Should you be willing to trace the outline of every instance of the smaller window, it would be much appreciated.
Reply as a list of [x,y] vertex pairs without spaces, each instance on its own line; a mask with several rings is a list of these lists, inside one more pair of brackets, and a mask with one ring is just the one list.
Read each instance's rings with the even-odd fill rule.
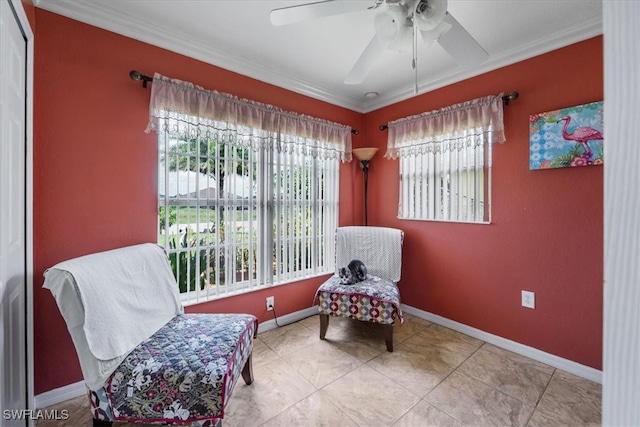
[[398,218],[403,219],[412,219],[484,223],[489,223],[491,219],[491,183],[492,143],[504,142],[502,94],[478,99],[395,121],[389,123],[387,158],[400,158],[400,188]]
[[442,152],[427,152],[400,159],[400,191],[399,218],[467,222],[490,222],[490,206],[491,146],[482,144],[478,145],[463,145],[463,147]]

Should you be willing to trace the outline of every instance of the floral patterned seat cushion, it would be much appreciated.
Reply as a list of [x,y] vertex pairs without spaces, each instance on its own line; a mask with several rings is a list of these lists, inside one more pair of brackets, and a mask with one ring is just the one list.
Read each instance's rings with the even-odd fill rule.
[[344,284],[339,276],[334,275],[319,287],[316,293],[314,304],[319,304],[319,313],[383,324],[394,324],[397,317],[403,323],[402,310],[400,304],[399,291],[396,284],[388,280],[376,276],[370,275],[363,281],[353,284]]
[[[253,340],[257,327],[257,320],[254,316],[245,314],[183,314],[175,317],[151,337],[136,347],[111,375],[104,389],[91,393],[94,418],[121,421],[142,421],[149,423],[182,424],[223,417],[226,403],[252,350]],[[100,402],[94,402],[100,395],[108,397],[108,408],[95,408]]]

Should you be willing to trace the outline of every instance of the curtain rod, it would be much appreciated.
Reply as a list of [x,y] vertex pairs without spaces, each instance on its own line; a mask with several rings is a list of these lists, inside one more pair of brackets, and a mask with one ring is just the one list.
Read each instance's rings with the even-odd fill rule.
[[[153,82],[153,78],[145,75],[135,70],[131,70],[129,74],[130,78],[135,81],[142,81],[142,86],[143,88],[147,88],[148,81],[149,82]],[[351,132],[352,134],[357,135],[359,134],[359,130],[357,129],[352,129]]]
[[[517,91],[513,91],[506,95],[502,96],[502,101],[503,101],[505,105],[509,105],[510,100],[515,100],[519,97],[519,93]],[[388,129],[388,125],[380,125],[379,128],[380,132]]]
[[130,78],[135,81],[142,81],[142,86],[143,88],[147,88],[147,83],[153,81],[153,78],[142,74],[138,71],[132,70],[129,74]]

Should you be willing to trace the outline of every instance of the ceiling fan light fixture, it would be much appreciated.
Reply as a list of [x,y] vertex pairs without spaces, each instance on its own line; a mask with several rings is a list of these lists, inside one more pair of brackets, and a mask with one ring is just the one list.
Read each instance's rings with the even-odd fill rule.
[[409,52],[412,50],[413,34],[413,29],[410,27],[405,27],[402,31],[399,38],[392,43],[387,46],[388,49],[394,50],[398,52]]
[[422,31],[430,31],[436,29],[442,21],[447,11],[447,0],[417,0],[413,9],[413,17],[416,27]]
[[386,47],[394,49],[403,43],[407,37],[411,38],[411,27],[407,25],[407,8],[401,5],[391,6],[386,10],[382,10],[377,13],[374,18],[374,27],[377,35]]
[[[462,68],[470,68],[487,60],[489,55],[480,44],[447,10],[448,0],[367,0],[374,3],[365,10],[376,10],[374,21],[375,33],[345,78],[344,83],[356,85],[362,83],[369,72],[380,59],[386,49],[393,49],[402,52],[412,52],[411,67],[415,75],[415,93],[418,93],[418,74],[419,32],[427,46],[435,40]],[[364,9],[365,2],[326,0],[301,4],[272,10],[270,15],[273,25],[282,25],[300,22],[310,19],[336,15]]]

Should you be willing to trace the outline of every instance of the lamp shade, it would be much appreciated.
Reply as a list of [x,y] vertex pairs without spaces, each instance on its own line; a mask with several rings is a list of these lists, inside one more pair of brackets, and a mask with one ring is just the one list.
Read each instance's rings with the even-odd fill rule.
[[369,147],[367,148],[360,148],[354,149],[353,148],[352,153],[356,158],[357,159],[361,161],[369,161],[375,154],[378,150],[378,148],[373,147]]

